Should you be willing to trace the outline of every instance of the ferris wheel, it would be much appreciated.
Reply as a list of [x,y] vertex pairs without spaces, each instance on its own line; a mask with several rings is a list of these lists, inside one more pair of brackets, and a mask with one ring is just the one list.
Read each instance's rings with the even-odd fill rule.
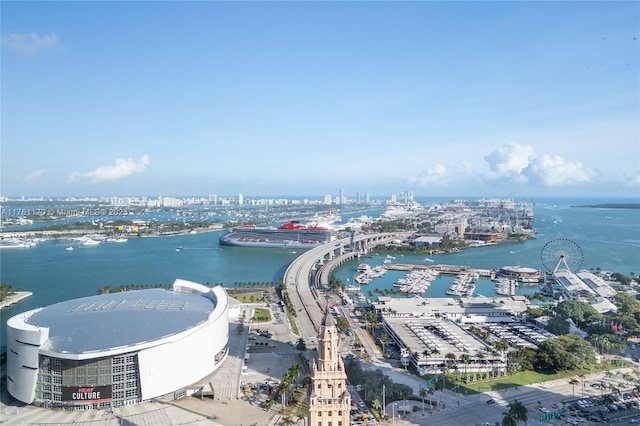
[[582,266],[584,258],[582,250],[578,244],[570,239],[562,238],[557,238],[547,242],[543,247],[541,253],[541,260],[547,272],[551,273],[555,273],[562,270],[572,272],[577,272]]

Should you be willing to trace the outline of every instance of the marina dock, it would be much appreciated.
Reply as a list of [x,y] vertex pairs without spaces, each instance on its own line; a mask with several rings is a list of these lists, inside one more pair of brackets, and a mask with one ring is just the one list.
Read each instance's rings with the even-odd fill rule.
[[411,271],[428,270],[433,270],[437,271],[441,274],[457,275],[464,272],[472,274],[477,274],[483,277],[491,277],[491,270],[487,269],[482,269],[470,268],[465,266],[451,265],[429,265],[407,264],[386,264],[385,268],[389,270]]

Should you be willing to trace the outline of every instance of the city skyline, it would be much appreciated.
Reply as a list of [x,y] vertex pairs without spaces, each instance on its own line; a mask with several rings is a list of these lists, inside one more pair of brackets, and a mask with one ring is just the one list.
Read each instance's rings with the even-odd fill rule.
[[640,197],[639,4],[634,2],[406,2],[336,3],[216,2],[170,3],[142,2],[9,2],[2,5],[2,197],[83,195],[148,196],[162,192],[176,197],[192,194],[323,196],[345,188],[350,199],[367,192],[377,197],[411,190],[417,196]]

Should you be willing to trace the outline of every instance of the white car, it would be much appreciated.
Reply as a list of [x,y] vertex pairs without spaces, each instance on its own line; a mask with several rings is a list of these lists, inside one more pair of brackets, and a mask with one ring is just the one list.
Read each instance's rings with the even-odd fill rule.
[[539,410],[540,411],[544,413],[548,413],[551,411],[545,407],[540,407]]

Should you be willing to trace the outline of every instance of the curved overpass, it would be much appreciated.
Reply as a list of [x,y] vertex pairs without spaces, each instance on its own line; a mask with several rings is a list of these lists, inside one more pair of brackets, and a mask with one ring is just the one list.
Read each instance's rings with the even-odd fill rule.
[[[345,253],[345,246],[351,243],[349,239],[343,239],[311,249],[294,260],[287,269],[283,281],[290,300],[296,311],[296,320],[301,337],[316,337],[323,317],[325,307],[321,306],[316,289],[318,285],[329,286],[329,276],[332,270],[345,261],[367,253],[369,248],[398,239],[405,238],[409,233],[381,233],[379,234],[361,235],[354,239],[354,250]],[[321,270],[312,286],[310,282],[312,270]]]

